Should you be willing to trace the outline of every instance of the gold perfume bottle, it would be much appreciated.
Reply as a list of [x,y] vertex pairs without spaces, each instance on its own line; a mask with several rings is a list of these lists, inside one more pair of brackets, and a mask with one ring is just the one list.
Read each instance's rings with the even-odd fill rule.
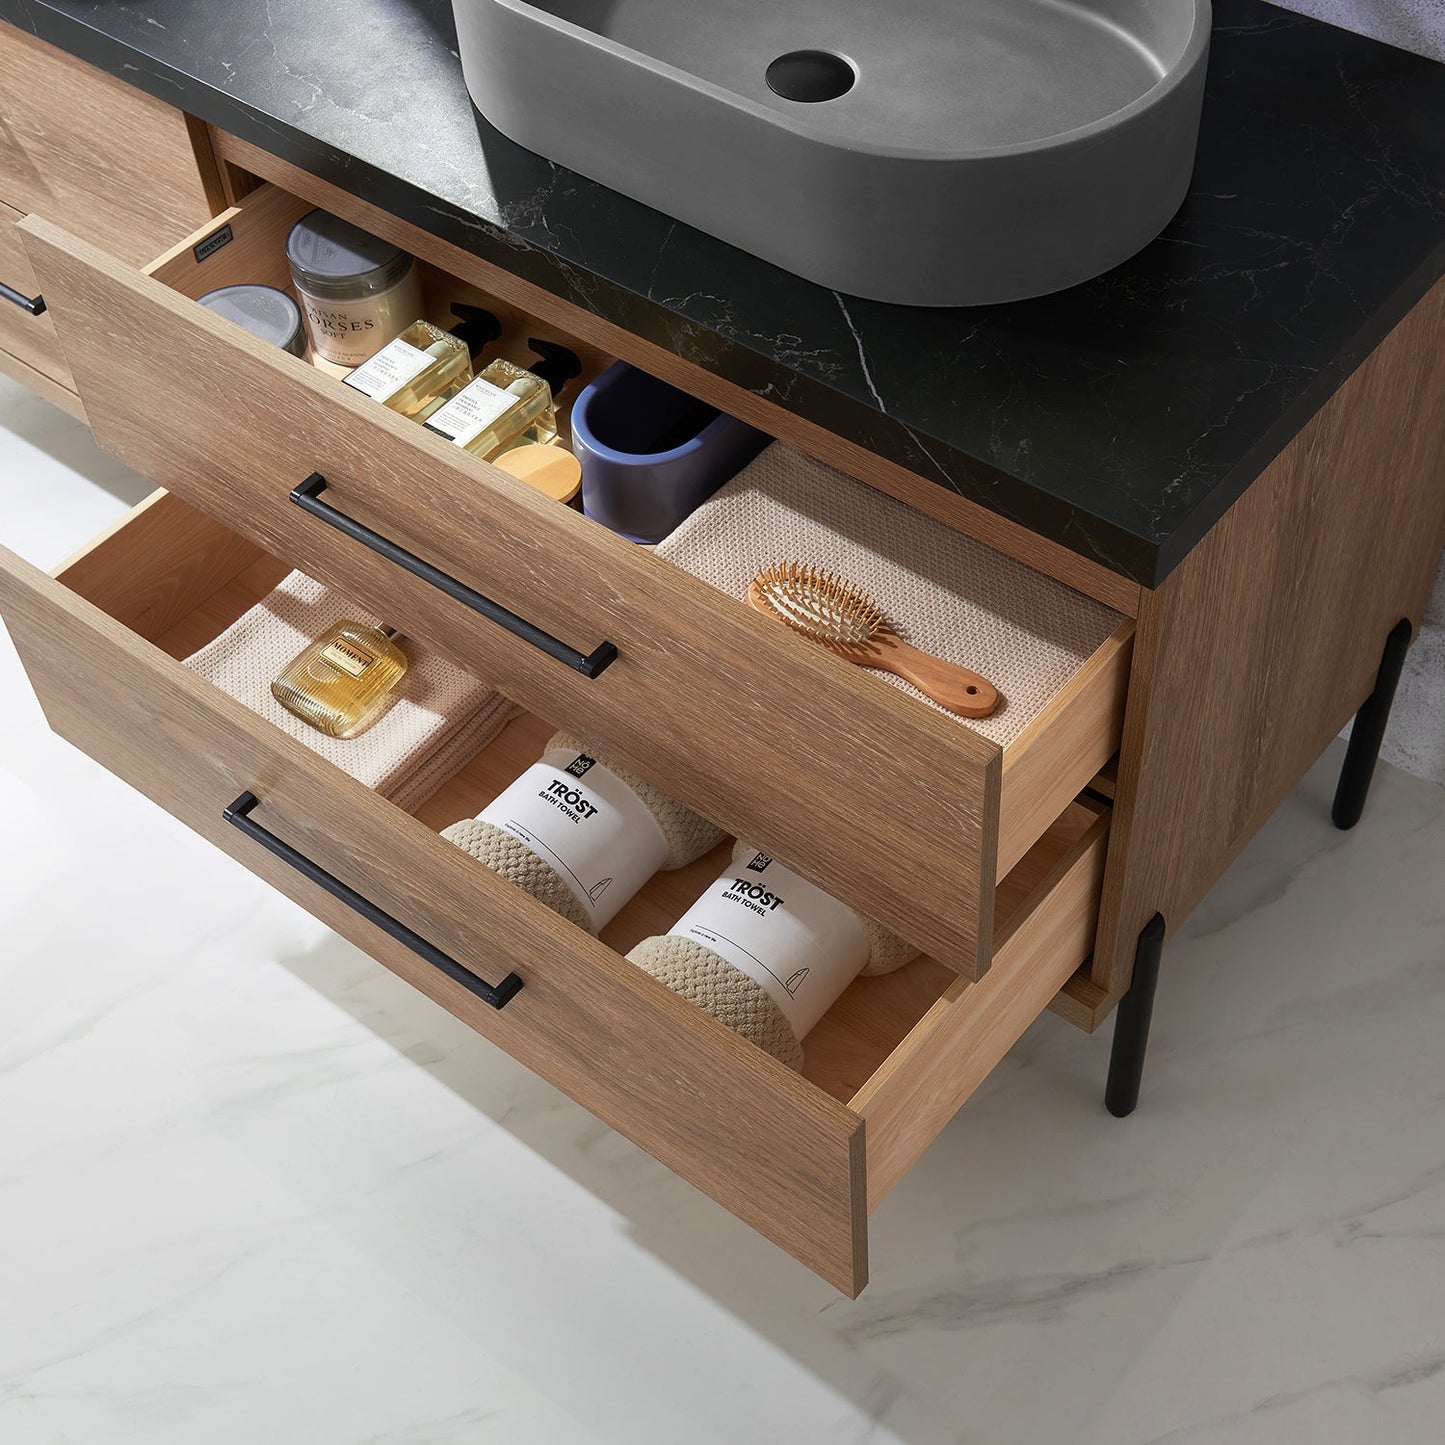
[[581,369],[580,359],[569,348],[534,338],[527,343],[541,358],[525,369],[505,359],[494,360],[426,420],[425,426],[476,456],[488,458],[523,442],[550,442],[558,435],[554,400]]
[[344,379],[346,384],[405,416],[417,416],[437,394],[472,376],[472,357],[502,333],[500,323],[491,311],[455,302],[450,309],[460,322],[447,332],[421,318]]
[[301,651],[272,682],[271,691],[276,700],[290,712],[325,735],[343,739],[354,737],[372,726],[391,707],[408,666],[408,657],[399,645],[397,630],[344,619]]

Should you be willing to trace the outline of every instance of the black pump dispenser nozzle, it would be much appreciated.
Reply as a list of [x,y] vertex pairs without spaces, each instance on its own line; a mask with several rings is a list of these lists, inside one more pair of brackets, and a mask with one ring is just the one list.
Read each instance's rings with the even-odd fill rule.
[[482,351],[486,345],[500,337],[503,328],[500,321],[492,312],[481,307],[455,301],[450,307],[451,314],[458,319],[458,324],[450,327],[450,334],[462,340],[474,357]]
[[561,344],[530,337],[527,345],[543,359],[527,367],[530,372],[547,383],[554,400],[560,395],[569,380],[580,374],[582,364],[576,353]]

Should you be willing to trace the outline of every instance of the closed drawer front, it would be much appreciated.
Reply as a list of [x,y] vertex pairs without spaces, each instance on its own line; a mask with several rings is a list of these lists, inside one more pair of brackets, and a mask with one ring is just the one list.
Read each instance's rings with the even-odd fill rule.
[[177,218],[187,218],[190,228],[201,224],[212,213],[183,113],[7,24],[0,22],[0,201],[21,212],[38,212],[134,264],[141,264],[172,242]]
[[0,348],[64,387],[74,390],[74,381],[64,359],[53,318],[47,310],[16,227],[23,215],[0,203],[0,289]]
[[[857,981],[808,1037],[805,1074],[796,1076],[618,956],[641,936],[665,930],[712,875],[718,855],[655,881],[595,941],[436,836],[446,823],[480,808],[528,764],[548,725],[523,717],[414,816],[383,800],[176,662],[211,639],[270,588],[286,567],[177,498],[160,492],[53,578],[0,551],[0,607],[52,727],[474,1027],[850,1295],[866,1283],[866,1216],[1087,954],[1095,921],[1107,817],[1089,804],[1071,807],[999,887],[1001,944],[986,978],[973,984],[927,958],[885,977]],[[248,792],[258,800],[250,819],[306,862],[284,861],[222,817],[227,805]],[[512,972],[522,986],[500,1009],[480,996]],[[316,868],[353,893],[347,902],[313,879]],[[396,926],[384,929],[363,908],[380,909]],[[439,948],[448,967],[421,955]]]
[[[35,217],[25,223],[26,242],[59,324],[97,440],[117,456],[249,537],[437,645],[520,703],[609,751],[687,803],[872,914],[970,977],[983,972],[992,954],[995,886],[1118,746],[1132,626],[1125,621],[1008,751],[768,622],[726,596],[351,391],[314,367],[260,343],[187,299],[240,279],[285,285],[284,234],[308,203],[268,186],[206,231],[189,238],[142,276]],[[292,502],[291,493],[312,472],[325,475],[325,504],[585,656],[610,643],[617,659],[589,678]],[[229,240],[202,245],[221,226]]]

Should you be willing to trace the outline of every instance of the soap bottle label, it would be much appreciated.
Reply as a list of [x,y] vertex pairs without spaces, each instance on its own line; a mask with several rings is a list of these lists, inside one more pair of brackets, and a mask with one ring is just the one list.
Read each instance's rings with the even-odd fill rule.
[[745,856],[717,879],[670,931],[670,935],[697,941],[758,983],[776,1003],[801,1041],[866,964],[871,949],[866,928],[856,912],[763,853]]
[[443,406],[425,424],[427,428],[441,435],[463,448],[494,424],[522,399],[482,378],[476,378]]
[[434,362],[435,358],[398,337],[345,378],[345,383],[375,400],[384,402],[392,396]]
[[585,910],[594,932],[601,929],[662,865],[668,854],[668,842],[650,809],[629,787],[589,755],[552,748],[477,816],[515,837],[556,871]]

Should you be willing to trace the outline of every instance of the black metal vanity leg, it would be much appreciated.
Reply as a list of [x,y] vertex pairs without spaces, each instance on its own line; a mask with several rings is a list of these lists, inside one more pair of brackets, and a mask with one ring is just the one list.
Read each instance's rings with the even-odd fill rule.
[[1412,632],[1409,619],[1401,619],[1387,636],[1374,688],[1355,716],[1332,808],[1332,820],[1337,829],[1352,829],[1362,816]]
[[1121,1000],[1117,1010],[1105,1096],[1106,1108],[1116,1117],[1126,1117],[1133,1112],[1138,1102],[1156,989],[1165,936],[1165,919],[1157,912],[1142,929],[1137,940],[1131,986]]

